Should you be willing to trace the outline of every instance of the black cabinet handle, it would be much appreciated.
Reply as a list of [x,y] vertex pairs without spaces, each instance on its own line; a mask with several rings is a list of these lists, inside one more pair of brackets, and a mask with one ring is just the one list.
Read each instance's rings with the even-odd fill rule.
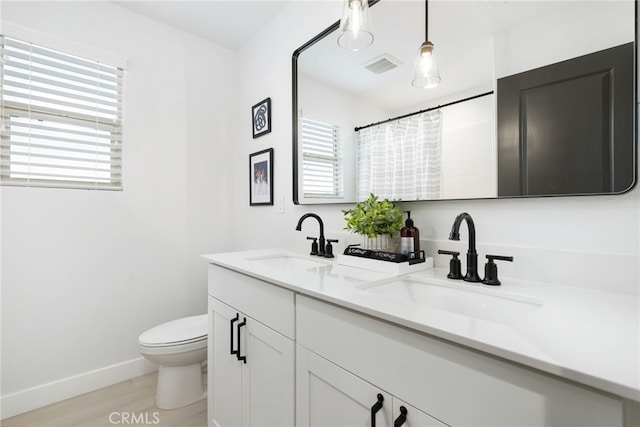
[[399,427],[403,425],[406,421],[407,410],[404,406],[400,406],[400,415],[394,422],[394,427]]
[[239,320],[239,315],[237,312],[234,318],[230,319],[230,353],[231,355],[239,353],[238,352],[238,351],[234,349],[234,323]]
[[246,365],[246,356],[241,356],[241,328],[246,325],[246,317],[244,317],[242,322],[238,323],[237,328],[237,353],[236,355],[238,360],[244,362]]
[[384,397],[380,394],[377,394],[377,401],[371,408],[371,427],[376,427],[376,415],[377,413],[383,406]]

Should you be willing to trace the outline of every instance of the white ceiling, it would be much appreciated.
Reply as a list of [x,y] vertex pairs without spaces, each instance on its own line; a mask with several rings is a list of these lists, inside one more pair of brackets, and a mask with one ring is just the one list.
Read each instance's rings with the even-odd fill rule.
[[112,1],[117,5],[197,36],[233,50],[237,50],[279,13],[290,0],[194,0],[190,1],[168,0],[128,1]]
[[[424,2],[417,1],[383,0],[370,9],[374,38],[374,43],[366,49],[354,52],[339,48],[336,31],[300,55],[298,63],[299,74],[353,95],[371,104],[398,114],[405,113],[404,109],[412,109],[428,100],[448,101],[492,90],[494,78],[494,35],[505,28],[516,25],[540,15],[553,13],[562,7],[569,7],[574,2],[507,0],[485,0],[429,1],[429,38],[435,45],[435,52],[443,81],[437,88],[428,91],[418,90],[409,84],[412,80],[414,63],[419,47],[424,40],[425,21]],[[362,66],[384,55],[388,55],[400,61],[399,66],[386,73],[375,75]]]
[[[317,80],[331,83],[362,97],[368,97],[370,102],[397,110],[409,105],[421,103],[424,96],[410,86],[402,83],[398,88],[397,83],[410,81],[417,49],[424,40],[424,0],[385,0],[371,9],[375,42],[371,47],[358,52],[352,52],[338,48],[333,36],[313,47],[314,55],[304,54],[298,64],[300,73],[304,73]],[[435,0],[430,3],[430,16],[429,34],[436,47],[443,83],[436,89],[429,91],[430,97],[443,99],[452,94],[472,88],[492,87],[494,69],[491,61],[493,52],[493,34],[513,25],[517,26],[534,16],[552,15],[564,7],[581,8],[590,1],[564,0]],[[117,5],[228,48],[235,51],[263,29],[289,3],[303,0],[111,0]],[[389,54],[405,65],[384,75],[375,76],[361,68],[363,64],[383,54]]]

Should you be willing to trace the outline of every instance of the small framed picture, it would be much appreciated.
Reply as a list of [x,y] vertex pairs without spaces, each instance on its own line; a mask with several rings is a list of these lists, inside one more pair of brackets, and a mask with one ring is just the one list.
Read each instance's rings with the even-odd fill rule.
[[266,99],[253,106],[252,109],[253,138],[257,138],[267,133],[271,132],[271,98],[266,98]]
[[273,147],[265,150],[258,152],[249,155],[250,179],[250,206],[265,205],[273,205]]

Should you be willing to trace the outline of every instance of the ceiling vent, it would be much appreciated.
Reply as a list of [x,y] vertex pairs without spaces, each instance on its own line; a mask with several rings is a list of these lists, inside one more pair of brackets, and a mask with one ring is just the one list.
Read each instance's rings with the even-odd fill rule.
[[363,63],[363,67],[372,72],[376,74],[381,74],[402,65],[402,62],[392,56],[388,54],[384,54],[364,64]]

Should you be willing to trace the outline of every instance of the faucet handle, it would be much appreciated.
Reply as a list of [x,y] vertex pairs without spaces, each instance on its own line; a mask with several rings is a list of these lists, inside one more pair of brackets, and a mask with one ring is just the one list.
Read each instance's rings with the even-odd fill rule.
[[334,258],[333,251],[332,243],[336,243],[339,241],[336,239],[327,239],[325,248],[325,252],[323,256],[327,258]]
[[461,263],[458,257],[461,253],[454,251],[438,250],[438,254],[452,255],[449,266],[449,274],[446,276],[451,279],[463,279],[463,276],[461,272]]
[[314,242],[312,242],[310,255],[318,255],[318,246],[317,239],[319,238],[313,237],[306,237],[307,240],[311,240]]
[[485,277],[481,282],[488,285],[497,286],[501,285],[501,283],[498,279],[498,271],[497,266],[494,262],[494,260],[513,262],[513,256],[487,255],[485,257],[489,260],[485,265]]

